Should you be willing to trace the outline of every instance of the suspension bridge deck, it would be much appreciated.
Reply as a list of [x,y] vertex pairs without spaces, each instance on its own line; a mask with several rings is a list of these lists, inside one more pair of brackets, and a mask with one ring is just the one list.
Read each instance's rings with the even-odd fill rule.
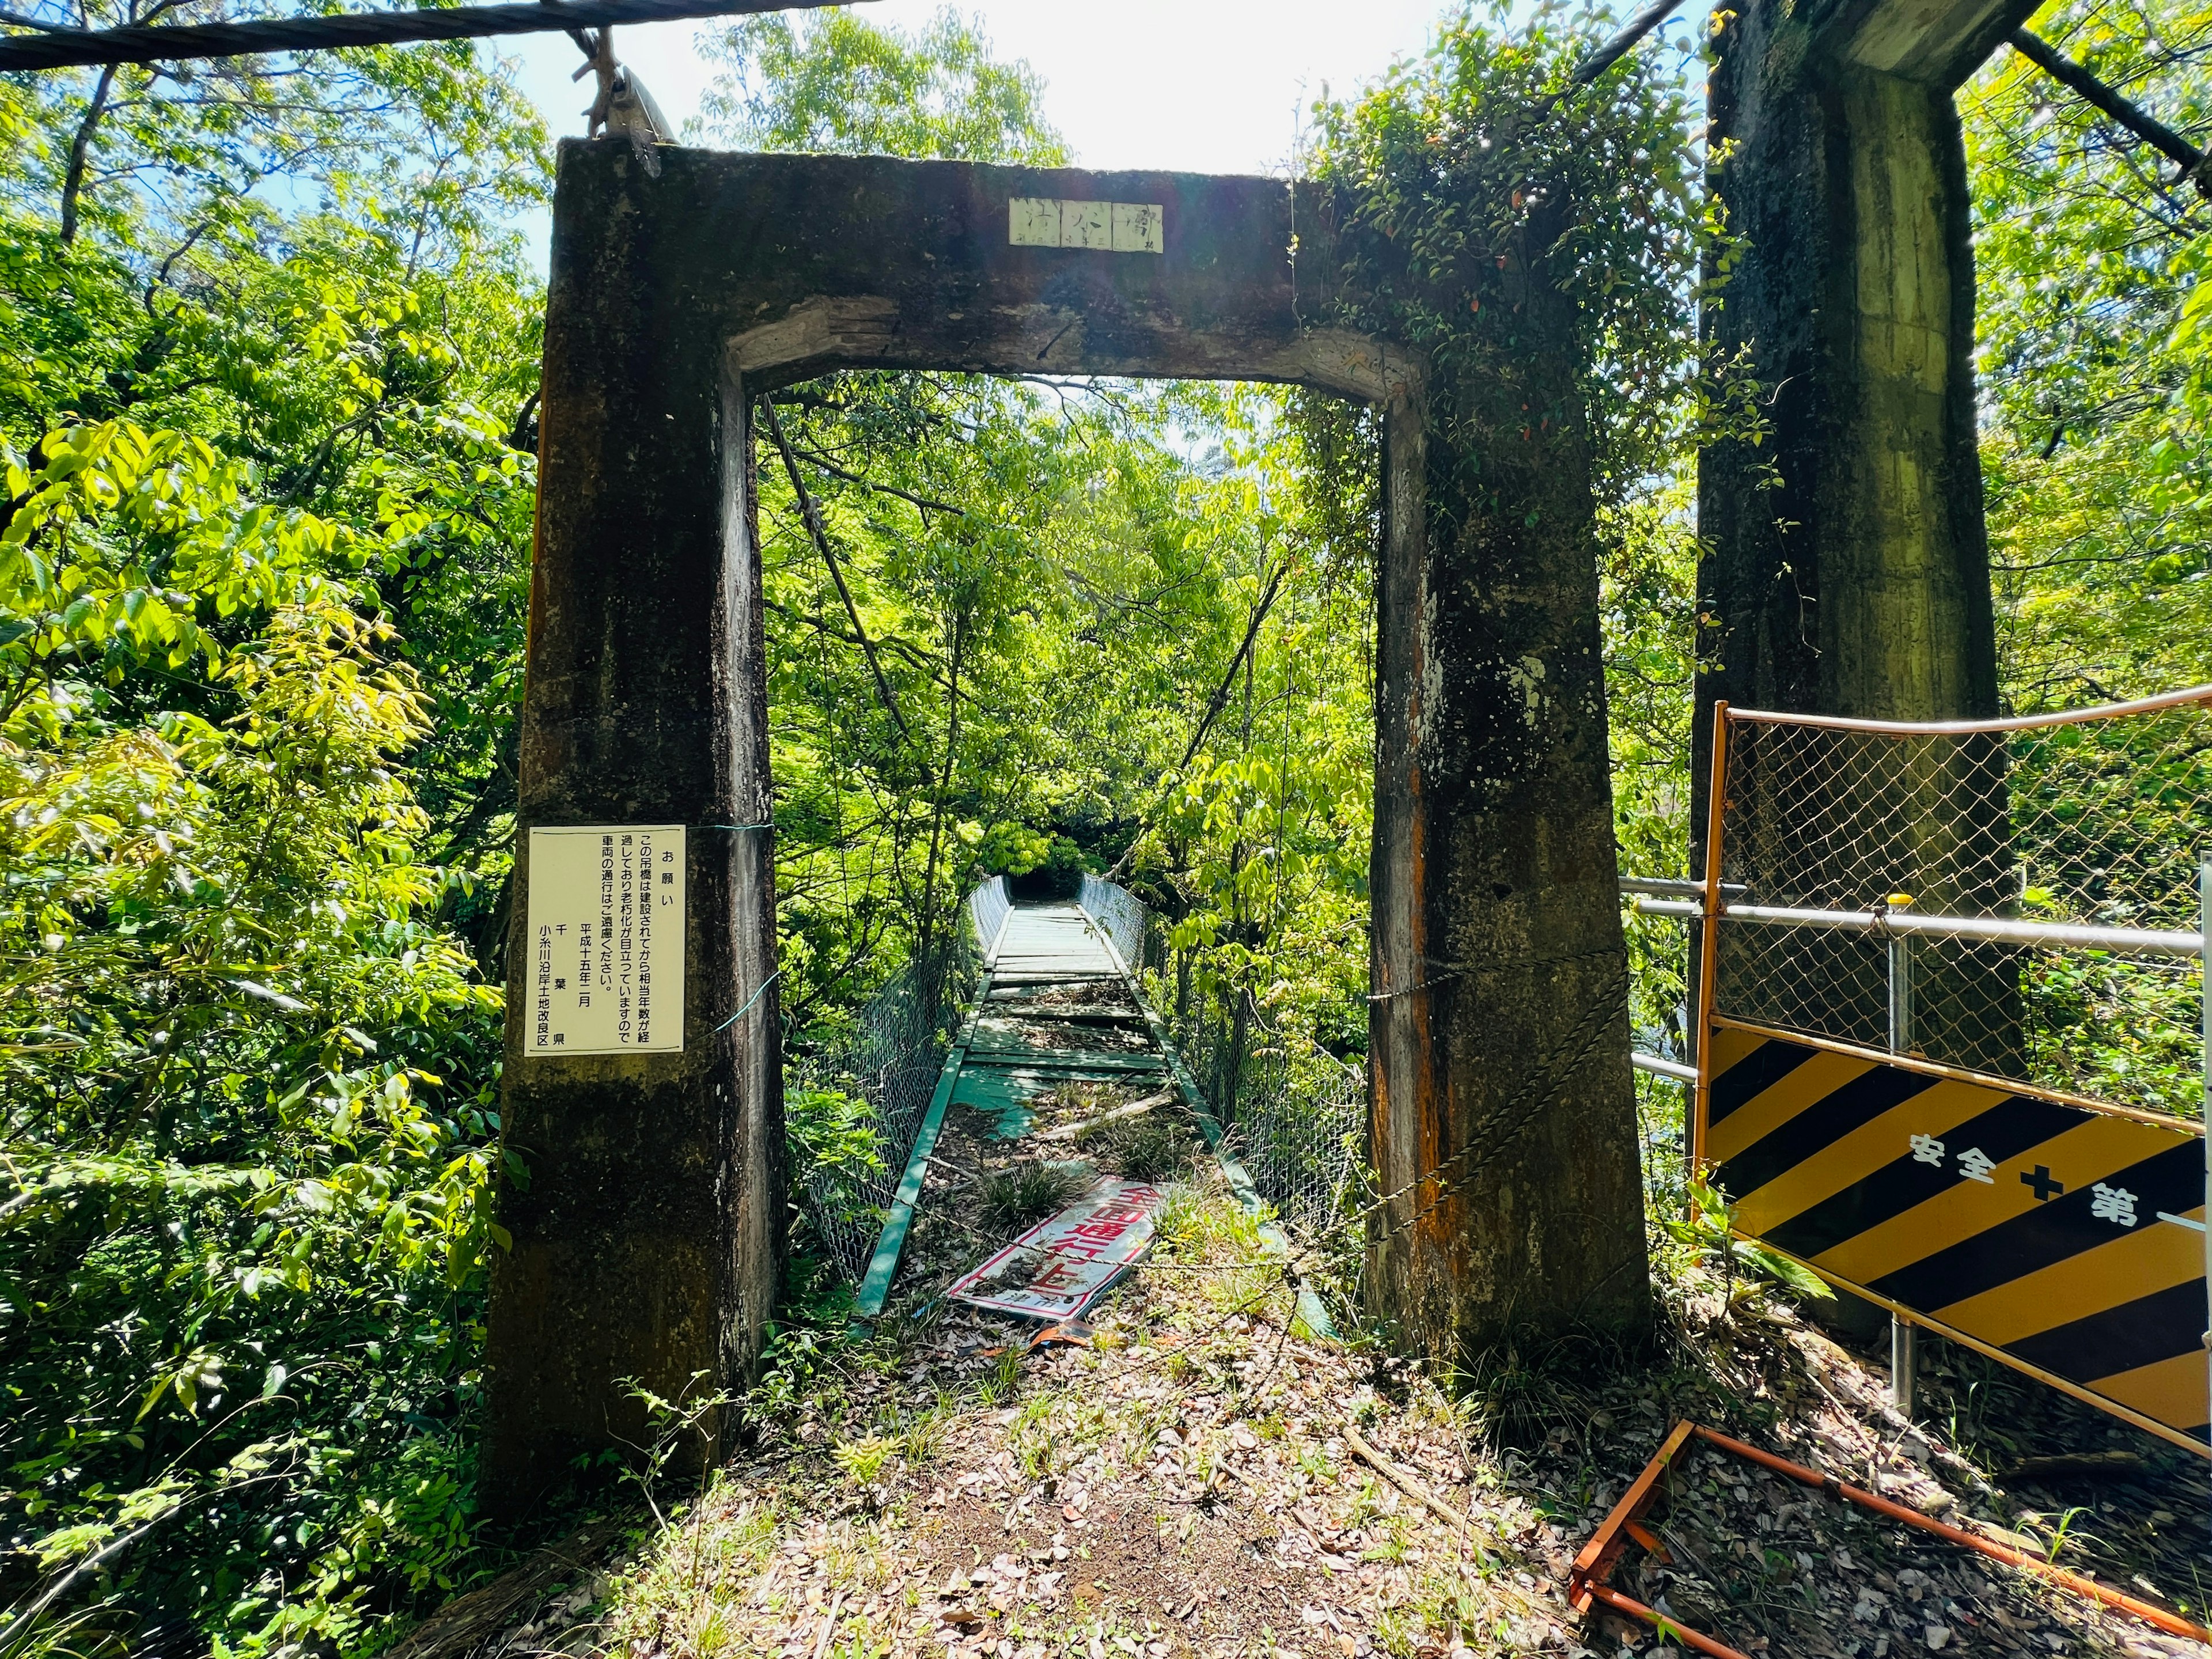
[[1028,1103],[1073,1082],[1091,1082],[1158,1090],[1175,1087],[1175,1066],[1158,1040],[1119,956],[1097,925],[1075,904],[1054,904],[1012,909],[989,955],[974,1018],[964,1037],[949,1104],[970,1106],[996,1117],[1009,1138],[1025,1133],[1033,1120]]
[[[1255,1211],[1263,1206],[1247,1172],[1223,1147],[1224,1133],[1106,928],[1078,904],[1066,902],[1010,908],[984,944],[985,964],[971,1015],[945,1060],[854,1305],[859,1319],[872,1319],[883,1310],[926,1190],[949,1111],[961,1106],[978,1113],[995,1141],[1021,1141],[1039,1131],[1039,1108],[1047,1099],[1109,1090],[1121,1101],[1165,1105],[1179,1097],[1238,1201]],[[1332,1323],[1318,1297],[1301,1285],[1297,1300],[1302,1323],[1316,1335],[1331,1335]],[[1268,1221],[1260,1233],[1270,1252],[1287,1258],[1289,1241]]]
[[854,1307],[859,1316],[870,1319],[883,1310],[923,1195],[948,1112],[963,1107],[980,1114],[994,1139],[1020,1141],[1037,1128],[1037,1103],[1083,1084],[1121,1096],[1179,1094],[1205,1128],[1209,1144],[1218,1139],[1204,1102],[1165,1041],[1165,1033],[1138,994],[1127,966],[1102,928],[1078,904],[1064,902],[1012,907],[984,945],[985,963],[973,1010],[945,1060]]

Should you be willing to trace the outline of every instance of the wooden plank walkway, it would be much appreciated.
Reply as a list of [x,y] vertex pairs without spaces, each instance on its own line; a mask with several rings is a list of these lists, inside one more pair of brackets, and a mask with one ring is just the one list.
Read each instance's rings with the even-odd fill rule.
[[969,1105],[999,1119],[1001,1133],[1011,1139],[1026,1132],[1031,1118],[1026,1103],[1074,1080],[1113,1083],[1151,1091],[1170,1083],[1173,1069],[1156,1041],[1117,956],[1092,921],[1074,904],[1052,904],[1011,910],[988,962],[988,975],[967,1042],[951,1103]]

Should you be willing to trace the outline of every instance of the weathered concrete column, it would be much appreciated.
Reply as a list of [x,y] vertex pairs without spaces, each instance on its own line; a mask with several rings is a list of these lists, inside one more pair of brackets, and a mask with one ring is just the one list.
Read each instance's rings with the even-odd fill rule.
[[1634,1341],[1648,1332],[1651,1314],[1614,844],[1589,450],[1568,355],[1564,295],[1522,271],[1515,289],[1520,352],[1484,395],[1485,416],[1453,428],[1480,456],[1435,453],[1434,427],[1411,402],[1387,410],[1386,529],[1378,599],[1376,796],[1372,874],[1372,1146],[1387,1206],[1370,1226],[1369,1303],[1419,1349],[1458,1362],[1511,1339],[1595,1332]]
[[[1772,427],[1764,445],[1724,444],[1708,452],[1700,464],[1699,526],[1711,551],[1701,571],[1701,716],[1718,697],[1744,706],[1895,719],[1964,717],[1994,712],[1996,671],[1972,371],[1974,310],[1967,177],[1953,89],[2033,7],[2027,0],[1887,0],[1823,10],[1754,0],[1726,16],[1710,85],[1714,186],[1746,248],[1705,329],[1723,350],[1749,349]],[[1711,720],[1697,726],[1701,757]]]
[[[502,1109],[504,1142],[525,1172],[502,1184],[499,1216],[514,1244],[495,1261],[489,1334],[485,1492],[493,1506],[515,1511],[565,1472],[572,1455],[650,1438],[629,1379],[671,1400],[743,1385],[775,1297],[784,1207],[776,990],[771,862],[769,807],[763,649],[744,398],[678,302],[690,267],[679,224],[623,211],[623,192],[567,146],[556,200],[543,381],[541,485],[520,750],[520,805]],[[545,1057],[528,1052],[528,836],[532,826],[605,823],[687,826],[684,1043],[680,1054]]]

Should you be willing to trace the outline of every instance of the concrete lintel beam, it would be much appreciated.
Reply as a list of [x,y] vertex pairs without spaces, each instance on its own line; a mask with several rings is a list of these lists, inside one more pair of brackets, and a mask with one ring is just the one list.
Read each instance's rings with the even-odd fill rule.
[[[800,302],[780,319],[740,333],[728,343],[727,367],[754,386],[783,383],[836,367],[900,366],[913,360],[913,341],[928,320],[906,319],[897,302],[878,295],[839,299],[818,296]],[[1235,368],[1222,366],[1238,379],[1314,386],[1363,402],[1382,404],[1419,395],[1425,370],[1421,360],[1376,338],[1340,330],[1315,329],[1271,349],[1264,345]],[[1026,358],[1030,342],[1043,341],[1042,356],[1081,319],[1080,313],[1037,303],[1006,311],[972,345],[959,368],[978,373],[1015,374],[1039,372]],[[1125,369],[1133,374],[1148,373],[1149,354]]]
[[2004,40],[2037,10],[2041,0],[1842,0],[1817,18],[1814,26],[1820,50],[1863,69],[1948,91],[1963,83]]

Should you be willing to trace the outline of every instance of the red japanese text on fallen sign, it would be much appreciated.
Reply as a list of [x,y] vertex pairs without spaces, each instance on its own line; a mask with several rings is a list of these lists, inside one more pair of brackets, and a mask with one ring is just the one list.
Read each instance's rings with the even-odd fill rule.
[[1156,1188],[1142,1183],[1103,1178],[1078,1202],[1029,1231],[956,1283],[948,1293],[973,1305],[1027,1316],[1055,1320],[1074,1317],[1149,1249],[1164,1196]]

